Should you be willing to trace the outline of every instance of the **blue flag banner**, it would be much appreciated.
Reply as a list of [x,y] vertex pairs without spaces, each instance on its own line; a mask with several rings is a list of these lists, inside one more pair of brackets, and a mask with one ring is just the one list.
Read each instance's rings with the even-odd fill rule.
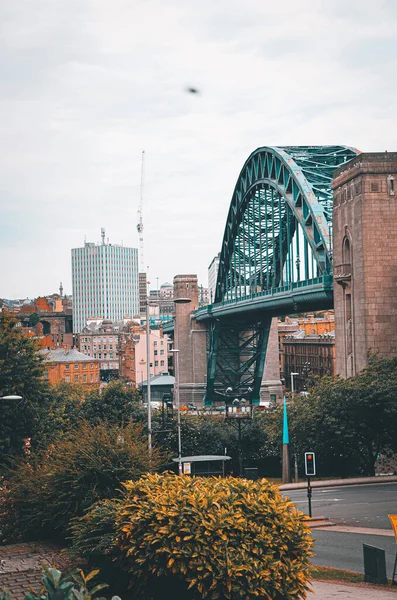
[[283,444],[289,444],[289,437],[288,424],[287,409],[286,398],[284,395],[284,400],[283,421]]

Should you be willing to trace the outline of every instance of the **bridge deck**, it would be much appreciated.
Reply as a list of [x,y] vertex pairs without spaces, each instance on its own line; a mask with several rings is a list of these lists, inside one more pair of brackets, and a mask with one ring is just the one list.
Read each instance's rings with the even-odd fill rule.
[[328,274],[309,280],[296,282],[267,291],[253,294],[237,299],[226,301],[205,306],[196,310],[195,317],[198,321],[211,320],[215,318],[252,314],[265,312],[279,316],[310,310],[332,309],[333,304],[333,276]]

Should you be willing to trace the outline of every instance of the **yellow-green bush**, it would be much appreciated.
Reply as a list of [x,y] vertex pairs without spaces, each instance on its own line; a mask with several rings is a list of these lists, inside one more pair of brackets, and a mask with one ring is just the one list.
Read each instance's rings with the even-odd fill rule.
[[166,590],[175,597],[189,589],[190,593],[184,597],[203,598],[207,600],[260,598],[292,600],[305,597],[309,575],[312,541],[303,516],[290,501],[282,497],[277,488],[265,480],[253,481],[239,479],[197,478],[165,474],[145,476],[136,482],[125,483],[126,493],[119,507],[116,522],[116,534],[124,568],[128,570],[135,591],[139,597],[163,598]]

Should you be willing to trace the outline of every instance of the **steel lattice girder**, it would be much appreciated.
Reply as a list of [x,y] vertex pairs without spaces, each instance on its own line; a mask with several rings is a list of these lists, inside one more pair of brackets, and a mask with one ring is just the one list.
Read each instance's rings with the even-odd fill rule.
[[[261,321],[252,322],[251,298],[275,292],[278,296],[286,284],[286,294],[306,283],[321,288],[313,296],[315,302],[323,295],[327,298],[326,282],[332,274],[331,234],[332,212],[332,197],[331,182],[335,169],[358,154],[357,150],[344,146],[306,147],[262,147],[252,153],[241,170],[231,201],[221,250],[214,304],[198,317],[212,319],[222,305],[226,308],[225,316],[212,321],[209,334],[207,388],[206,402],[210,403],[229,386],[235,393],[247,395],[247,388],[251,390],[249,397],[258,401],[266,354],[271,317],[276,314],[273,306],[272,313],[263,311]],[[251,346],[247,357],[243,342],[249,338]],[[230,318],[229,302],[234,314],[234,319]],[[242,311],[236,309],[240,303]]]
[[[282,279],[288,253],[297,227],[301,229],[306,258],[308,247],[313,258],[317,275],[331,272],[331,238],[330,225],[332,218],[332,191],[330,186],[335,169],[358,153],[355,149],[342,146],[326,146],[322,147],[265,147],[257,149],[247,160],[239,176],[233,195],[227,219],[221,251],[215,299],[215,303],[245,295],[243,288],[255,285],[262,290],[278,287]],[[306,266],[306,280],[310,270]],[[289,265],[290,279],[293,275]],[[310,271],[313,278],[314,269]]]
[[260,388],[262,380],[264,363],[271,324],[271,317],[253,321],[235,319],[231,320],[213,321],[210,326],[208,338],[209,344],[206,404],[210,404],[215,400],[226,399],[226,390],[230,387],[235,395],[248,399],[254,404],[259,404]]

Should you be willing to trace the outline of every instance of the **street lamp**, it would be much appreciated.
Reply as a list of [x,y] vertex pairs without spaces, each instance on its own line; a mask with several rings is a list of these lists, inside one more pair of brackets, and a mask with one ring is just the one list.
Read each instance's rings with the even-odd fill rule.
[[[226,400],[225,418],[234,424],[237,424],[238,434],[238,450],[239,476],[243,478],[243,467],[242,444],[242,424],[246,425],[252,421],[253,411],[253,407],[251,403],[244,398],[240,397],[235,397],[231,403]],[[231,387],[226,389],[226,395],[230,394],[229,390],[233,391]]]
[[296,372],[292,372],[290,373],[291,379],[291,392],[293,395],[294,391],[294,376],[298,376],[300,374]]
[[14,401],[19,400],[23,400],[23,398],[21,396],[17,395],[9,395],[1,397],[0,396],[0,400],[12,400]]
[[181,417],[180,406],[179,383],[179,349],[171,349],[170,352],[174,353],[176,358],[175,363],[175,382],[174,387],[176,403],[177,415],[177,424],[178,446],[178,469],[179,475],[182,475],[182,456],[181,433]]

